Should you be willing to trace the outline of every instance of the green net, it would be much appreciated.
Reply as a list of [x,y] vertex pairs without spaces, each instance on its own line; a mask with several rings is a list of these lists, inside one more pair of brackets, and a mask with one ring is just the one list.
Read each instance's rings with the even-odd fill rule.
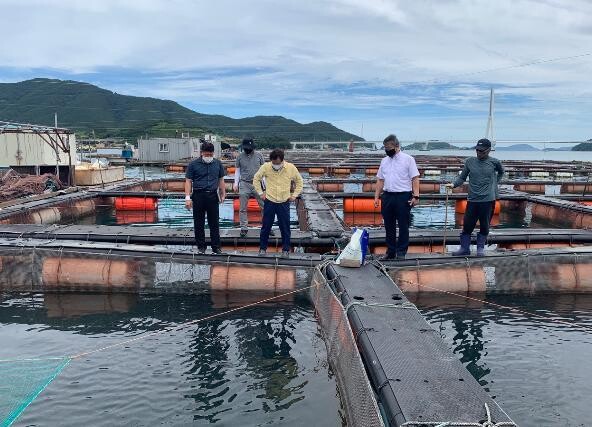
[[59,374],[70,362],[71,358],[45,358],[41,359],[0,360],[0,427],[5,427],[10,426],[29,405]]

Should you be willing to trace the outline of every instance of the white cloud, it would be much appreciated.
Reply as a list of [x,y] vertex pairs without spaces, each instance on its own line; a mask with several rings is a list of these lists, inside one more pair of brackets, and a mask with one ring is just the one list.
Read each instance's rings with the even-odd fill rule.
[[[427,105],[471,112],[486,109],[487,85],[499,86],[498,98],[526,96],[534,102],[528,110],[537,116],[544,112],[565,117],[565,121],[584,116],[592,110],[590,83],[592,56],[588,56],[518,67],[531,61],[580,55],[592,50],[592,27],[588,20],[592,13],[592,3],[588,1],[480,0],[415,1],[361,0],[290,1],[254,0],[246,2],[178,0],[95,1],[3,0],[2,5],[3,16],[10,16],[0,28],[0,65],[14,69],[54,69],[69,73],[98,72],[113,67],[153,73],[166,72],[170,78],[147,81],[113,83],[112,88],[121,92],[170,98],[191,104],[212,105],[255,101],[296,107],[323,106],[376,111],[379,116],[382,108]],[[195,78],[202,71],[248,69],[252,72]],[[348,85],[356,85],[361,89],[353,92],[342,89]],[[525,109],[513,113],[523,117]]]

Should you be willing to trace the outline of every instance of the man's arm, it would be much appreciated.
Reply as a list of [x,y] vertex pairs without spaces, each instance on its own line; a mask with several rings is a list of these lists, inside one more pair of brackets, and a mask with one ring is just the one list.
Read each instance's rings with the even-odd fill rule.
[[379,205],[380,196],[382,192],[384,185],[384,179],[377,178],[375,189],[374,202],[374,206],[377,208]]
[[219,186],[218,184],[219,194],[219,202],[221,203],[225,200],[226,196],[226,188],[224,178],[225,177],[221,177],[219,180]]
[[234,181],[233,186],[233,190],[234,192],[238,192],[239,188],[240,174],[240,168],[237,166],[235,170]]
[[192,180],[186,177],[184,186],[185,198],[185,206],[188,210],[192,208],[191,194],[192,192]]
[[465,182],[470,172],[467,163],[468,165],[468,159],[467,159],[464,164],[463,168],[460,175],[453,181],[453,188],[459,187],[461,185]]
[[417,196],[417,198],[412,198],[410,202],[411,206],[415,206],[419,202],[420,190],[420,179],[418,174],[417,176],[413,177],[412,180],[412,194],[413,196]]
[[265,194],[262,188],[261,182],[264,176],[264,171],[265,165],[264,163],[255,174],[253,180],[253,185],[256,191],[261,197],[264,201],[265,199]]
[[296,184],[294,190],[291,195],[290,200],[290,201],[294,201],[301,193],[303,189],[303,180],[301,175],[298,170],[295,166],[293,166],[295,174],[295,175],[294,179]]
[[497,170],[497,183],[499,184],[501,181],[505,172],[502,164],[499,160],[496,166]]

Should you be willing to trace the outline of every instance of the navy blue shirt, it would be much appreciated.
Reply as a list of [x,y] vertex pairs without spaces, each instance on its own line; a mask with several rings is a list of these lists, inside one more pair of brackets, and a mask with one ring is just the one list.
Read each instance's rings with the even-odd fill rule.
[[200,157],[190,162],[186,171],[186,178],[192,180],[194,192],[207,191],[215,192],[218,188],[219,184],[219,179],[224,177],[226,174],[225,169],[220,160],[215,159],[209,164],[204,162],[201,157]]

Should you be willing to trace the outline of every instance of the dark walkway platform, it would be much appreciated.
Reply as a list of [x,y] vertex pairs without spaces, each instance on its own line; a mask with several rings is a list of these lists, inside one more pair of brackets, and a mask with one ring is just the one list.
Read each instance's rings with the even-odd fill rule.
[[334,281],[334,286],[346,310],[372,383],[390,423],[395,426],[419,426],[456,425],[460,422],[469,423],[482,423],[487,420],[486,404],[490,412],[493,423],[482,425],[515,426],[511,420],[470,374],[418,311],[407,299],[389,277],[373,265],[367,265],[356,270],[331,265],[327,267],[327,276]]

